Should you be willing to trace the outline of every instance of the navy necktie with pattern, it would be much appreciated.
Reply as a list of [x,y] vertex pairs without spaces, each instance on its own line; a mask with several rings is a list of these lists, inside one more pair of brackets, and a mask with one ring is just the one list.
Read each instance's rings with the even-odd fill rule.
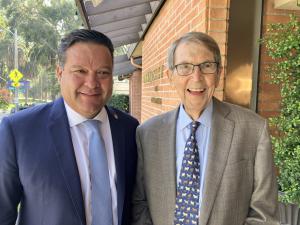
[[104,142],[101,136],[99,126],[99,121],[95,120],[88,120],[83,123],[88,128],[89,154],[90,180],[91,180],[91,197],[92,225],[112,225],[112,200],[110,186],[108,165]]
[[199,204],[200,182],[200,169],[199,152],[195,135],[197,129],[200,123],[198,121],[194,121],[190,124],[191,126],[191,134],[186,143],[179,179],[177,190],[176,203],[174,221],[174,225],[191,225],[198,224]]

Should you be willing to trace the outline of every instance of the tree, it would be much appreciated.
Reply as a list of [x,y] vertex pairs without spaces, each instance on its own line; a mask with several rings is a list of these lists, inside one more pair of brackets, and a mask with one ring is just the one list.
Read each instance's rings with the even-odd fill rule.
[[[57,83],[53,73],[56,63],[56,52],[62,35],[81,26],[82,22],[76,14],[76,7],[73,0],[22,0],[0,0],[0,7],[7,21],[8,29],[12,31],[16,28],[18,32],[19,58],[19,70],[24,74],[24,78],[31,80],[32,90],[41,90],[41,87],[34,88],[34,85],[40,85],[43,83],[39,81],[41,76],[47,78],[45,81],[49,88],[41,91],[46,92],[41,96],[51,96],[53,99],[58,93]],[[14,67],[12,58],[13,54],[13,44],[11,34],[7,34],[5,39],[0,41],[0,54],[5,56],[0,57],[0,65],[5,64],[9,71]],[[46,74],[41,75],[42,72]]]
[[[7,23],[6,19],[2,10],[0,10],[0,52],[2,53],[6,50],[5,48],[7,44],[7,40],[5,40],[6,35],[7,31]],[[0,54],[0,88],[5,86],[6,84],[6,79],[4,75],[6,72],[7,74],[7,64],[5,60],[3,60],[4,56],[3,54]]]

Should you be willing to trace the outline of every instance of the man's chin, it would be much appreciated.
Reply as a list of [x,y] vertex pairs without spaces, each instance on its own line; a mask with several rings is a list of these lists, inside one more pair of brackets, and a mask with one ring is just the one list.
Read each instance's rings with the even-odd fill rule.
[[91,119],[95,117],[101,110],[100,108],[99,110],[95,111],[82,111],[82,113],[81,114],[85,117],[89,119]]
[[196,102],[194,103],[190,103],[190,104],[185,106],[185,110],[187,111],[191,111],[192,112],[201,114],[204,109],[205,109],[206,106],[207,105],[202,102]]
[[81,103],[83,104],[79,105],[78,110],[79,110],[81,115],[83,115],[83,116],[88,118],[92,118],[98,114],[100,112],[104,105],[100,105],[98,101],[98,104],[91,104]]

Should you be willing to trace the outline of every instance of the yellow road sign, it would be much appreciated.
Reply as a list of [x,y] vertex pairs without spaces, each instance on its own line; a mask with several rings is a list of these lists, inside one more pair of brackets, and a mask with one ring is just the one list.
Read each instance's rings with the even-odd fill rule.
[[20,83],[18,82],[13,82],[11,85],[14,87],[19,87],[20,85]]
[[15,83],[18,83],[19,80],[22,79],[23,75],[18,69],[15,69],[11,71],[9,75],[10,79]]

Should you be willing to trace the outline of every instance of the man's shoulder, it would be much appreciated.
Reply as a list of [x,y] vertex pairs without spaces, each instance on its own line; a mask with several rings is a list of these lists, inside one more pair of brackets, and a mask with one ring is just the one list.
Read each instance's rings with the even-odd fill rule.
[[252,110],[248,108],[244,107],[234,104],[226,102],[219,102],[220,106],[222,106],[218,108],[223,108],[223,109],[228,111],[229,112],[227,116],[227,118],[238,122],[241,121],[251,121],[255,122],[255,121],[260,123],[265,122],[265,118],[262,117]]
[[148,119],[140,125],[140,129],[144,129],[144,128],[148,129],[152,127],[153,128],[160,129],[161,126],[165,126],[166,124],[175,123],[176,123],[176,120],[178,112],[178,108],[175,109],[167,112],[165,112],[163,113],[152,117]]
[[47,103],[36,105],[15,113],[9,116],[8,119],[12,122],[17,122],[17,123],[21,121],[36,120],[39,118],[43,117],[44,115],[48,114],[53,104],[53,102],[49,103]]
[[45,104],[39,105],[30,107],[30,108],[19,111],[5,118],[1,121],[1,129],[3,129],[7,131],[11,130],[17,134],[20,135],[30,135],[34,133],[35,131],[39,130],[41,133],[40,129],[46,127],[49,116],[53,103],[47,103]]
[[139,124],[138,120],[129,114],[113,107],[107,106],[107,110],[109,115],[113,117],[113,118],[121,121],[122,122],[128,123],[131,124],[137,124],[137,125]]

